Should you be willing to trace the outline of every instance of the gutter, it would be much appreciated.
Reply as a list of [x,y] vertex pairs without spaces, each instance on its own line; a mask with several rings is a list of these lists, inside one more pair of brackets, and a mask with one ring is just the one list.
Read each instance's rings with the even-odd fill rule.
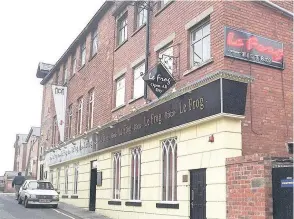
[[286,16],[293,18],[293,12],[291,12],[287,10],[272,2],[268,0],[262,0],[259,2],[269,7],[277,10],[281,12]]

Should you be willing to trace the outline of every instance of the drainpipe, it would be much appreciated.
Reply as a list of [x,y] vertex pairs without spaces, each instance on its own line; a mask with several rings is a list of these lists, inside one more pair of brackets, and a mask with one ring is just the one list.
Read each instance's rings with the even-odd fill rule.
[[273,8],[278,10],[280,11],[287,16],[292,17],[293,17],[293,13],[283,8],[272,2],[268,0],[263,0],[260,2],[262,2],[266,5]]
[[[149,56],[150,38],[150,1],[147,1],[146,5],[147,9],[147,13],[146,26],[146,44],[145,63],[145,75],[148,71]],[[144,82],[144,99],[147,100],[147,84],[148,83]]]

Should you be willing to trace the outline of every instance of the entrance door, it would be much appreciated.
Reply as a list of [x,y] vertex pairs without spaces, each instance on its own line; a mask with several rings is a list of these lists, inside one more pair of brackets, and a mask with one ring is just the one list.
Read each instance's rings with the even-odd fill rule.
[[190,173],[190,218],[193,219],[206,219],[206,169],[199,169],[197,170],[191,170]]
[[293,167],[282,167],[280,168],[273,168],[272,173],[272,184],[273,204],[273,218],[276,219],[293,219]]
[[89,207],[89,211],[95,211],[96,205],[96,193],[97,177],[97,171],[96,162],[98,161],[92,161],[91,163],[91,167],[90,184],[90,194]]

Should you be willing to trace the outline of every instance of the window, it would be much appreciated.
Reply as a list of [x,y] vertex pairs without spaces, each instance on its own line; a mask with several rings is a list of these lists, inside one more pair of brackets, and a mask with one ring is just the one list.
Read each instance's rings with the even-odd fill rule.
[[57,174],[56,187],[59,192],[60,190],[60,170],[58,167],[57,172]]
[[76,57],[73,57],[72,62],[72,74],[74,75],[76,72],[77,66],[77,62]]
[[125,102],[125,79],[126,78],[123,77],[119,78],[116,82],[116,107],[118,107],[124,104]]
[[77,119],[76,126],[77,124],[76,128],[77,126],[76,132],[77,130],[77,134],[81,134],[82,130],[82,118],[83,114],[82,116],[83,106],[83,100],[81,97],[78,101],[78,106],[77,115]]
[[210,22],[206,22],[204,23],[193,30],[191,32],[191,67],[196,66],[203,62],[204,62],[210,58]]
[[94,102],[94,90],[92,89],[89,93],[88,109],[88,127],[87,125],[88,129],[94,128],[93,127],[93,118]]
[[79,172],[78,168],[78,164],[75,164],[74,167],[74,194],[77,194],[78,188],[78,172],[79,174],[78,170]]
[[121,153],[119,152],[113,154],[113,199],[120,199],[120,187],[121,165]]
[[163,66],[165,66],[169,73],[172,75],[173,67],[173,47],[169,47],[171,46],[168,47],[164,49],[159,52],[159,58]]
[[117,44],[120,45],[126,40],[127,40],[127,12],[126,12],[120,16],[117,21]]
[[85,65],[86,61],[86,41],[82,44],[81,49],[81,64],[82,66]]
[[147,15],[146,2],[138,2],[136,6],[136,28],[138,28],[145,24],[147,19]]
[[58,126],[57,122],[57,118],[56,115],[53,119],[53,123],[52,136],[52,146],[54,147],[57,143],[57,135],[58,129],[57,131],[58,127],[56,126]]
[[56,74],[55,80],[55,84],[57,84],[58,86],[59,78],[59,71],[57,71]]
[[68,79],[68,69],[66,66],[64,69],[64,77],[63,82],[66,83]]
[[71,104],[68,109],[68,130],[67,128],[68,132],[67,135],[69,140],[70,137],[71,138],[72,129],[72,125],[73,111],[72,112],[73,108],[73,105]]
[[141,149],[139,148],[135,148],[131,150],[131,190],[130,199],[133,200],[140,200],[140,191],[141,173]]
[[49,180],[53,185],[53,172],[54,171],[50,170],[49,176]]
[[177,146],[177,139],[175,138],[171,138],[165,140],[161,142],[162,152],[162,200],[165,201],[176,201],[177,199]]
[[92,32],[92,35],[91,46],[92,44],[91,49],[91,54],[92,56],[96,54],[98,49],[98,31],[96,28],[96,30]]
[[65,168],[65,194],[68,194],[68,179],[69,169],[67,165]]
[[133,99],[135,99],[143,96],[144,94],[144,81],[142,77],[142,73],[143,75],[145,71],[145,63],[140,64],[142,65],[137,66],[134,70],[134,76],[133,93]]
[[18,150],[18,155],[20,155],[20,147],[18,147],[17,152]]
[[43,147],[41,145],[40,150],[40,155],[44,154],[43,153]]

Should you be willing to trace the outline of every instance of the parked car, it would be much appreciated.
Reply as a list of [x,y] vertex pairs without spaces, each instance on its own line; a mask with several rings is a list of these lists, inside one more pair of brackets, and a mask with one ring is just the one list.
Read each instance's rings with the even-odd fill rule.
[[57,208],[58,207],[59,197],[58,193],[55,191],[53,186],[50,182],[46,181],[32,180],[26,180],[20,189],[18,199],[18,203],[21,204],[23,203],[26,208],[27,208],[33,205],[37,205],[52,206],[53,208]]

